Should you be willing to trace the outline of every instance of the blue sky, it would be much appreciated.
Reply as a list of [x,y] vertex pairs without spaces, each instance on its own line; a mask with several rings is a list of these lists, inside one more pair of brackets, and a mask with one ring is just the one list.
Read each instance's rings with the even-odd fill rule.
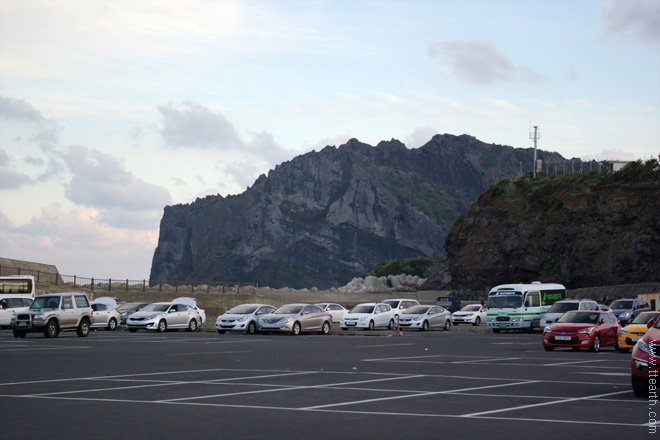
[[602,159],[647,159],[660,154],[660,0],[574,1],[374,1],[62,1],[0,0],[0,256],[56,264],[62,273],[97,278],[147,279],[158,236],[158,225],[165,205],[188,203],[209,194],[239,194],[276,164],[327,145],[340,145],[353,137],[371,145],[394,138],[416,149],[438,133],[469,134],[485,142],[531,148],[530,124],[540,127],[539,148],[558,152],[567,158]]

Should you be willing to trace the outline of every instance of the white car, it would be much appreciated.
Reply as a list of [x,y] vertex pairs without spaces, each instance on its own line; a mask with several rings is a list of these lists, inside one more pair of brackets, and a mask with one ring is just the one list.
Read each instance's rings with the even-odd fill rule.
[[421,331],[425,331],[434,328],[441,328],[446,331],[450,330],[452,323],[452,313],[440,306],[426,305],[417,305],[409,308],[400,315],[399,326],[400,330],[409,329],[416,329]]
[[185,297],[180,297],[173,300],[172,302],[175,303],[185,304],[195,310],[199,317],[198,320],[198,327],[200,327],[206,322],[206,317],[205,310],[198,307],[195,298]]
[[126,325],[129,331],[134,332],[140,329],[149,330],[155,330],[159,332],[163,332],[168,329],[186,329],[189,331],[195,331],[200,326],[201,318],[199,312],[186,304],[171,302],[159,302],[150,304],[138,312],[134,313],[127,318]]
[[105,328],[108,330],[116,330],[117,327],[120,321],[120,313],[116,309],[116,299],[109,297],[101,297],[91,302],[90,307],[91,305],[92,311],[93,320],[89,328]]
[[351,328],[359,328],[371,330],[378,327],[384,327],[393,330],[397,327],[394,318],[394,314],[390,305],[382,303],[363,303],[356,306],[340,320],[340,327],[344,330]]
[[341,305],[334,303],[316,303],[315,305],[319,306],[323,310],[331,314],[333,323],[338,323],[342,320],[340,319],[349,311]]
[[487,308],[485,305],[473,304],[464,306],[461,310],[460,310],[453,313],[452,318],[452,324],[457,325],[463,323],[469,323],[475,326],[479,325],[483,322],[487,322]]
[[0,327],[4,328],[9,326],[13,314],[19,312],[28,310],[33,300],[31,297],[18,295],[14,296],[10,295],[4,295],[0,297]]
[[395,321],[398,319],[399,315],[403,313],[408,308],[419,304],[418,300],[408,299],[389,299],[381,302],[389,305],[392,309]]
[[222,315],[217,318],[215,325],[216,333],[223,334],[229,331],[243,331],[248,334],[252,334],[256,333],[258,318],[263,315],[273,312],[276,308],[272,306],[264,304],[243,304],[232,308]]

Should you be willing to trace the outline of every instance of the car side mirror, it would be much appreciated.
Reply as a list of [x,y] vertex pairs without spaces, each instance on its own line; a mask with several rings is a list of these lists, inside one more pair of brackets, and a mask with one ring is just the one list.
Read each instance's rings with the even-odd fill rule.
[[177,311],[178,310],[172,309],[171,309],[167,312],[169,313],[173,313]]

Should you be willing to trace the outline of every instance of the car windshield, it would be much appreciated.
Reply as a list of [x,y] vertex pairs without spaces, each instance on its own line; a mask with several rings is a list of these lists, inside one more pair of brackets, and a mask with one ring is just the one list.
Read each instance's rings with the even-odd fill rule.
[[277,314],[299,314],[301,311],[303,307],[302,305],[286,305],[277,309],[272,313]]
[[646,312],[648,313],[642,313],[635,318],[632,322],[632,324],[647,324],[650,320],[654,319],[659,316],[660,316],[660,314],[656,313],[650,313]]
[[573,312],[569,311],[560,317],[557,322],[560,323],[582,323],[593,324],[597,323],[600,315],[599,313]]
[[145,312],[158,312],[167,311],[170,306],[170,304],[160,304],[154,303],[156,304],[150,304],[143,308],[142,311]]
[[480,308],[480,306],[478,305],[467,305],[461,309],[461,311],[470,312],[478,312]]
[[259,306],[257,305],[247,305],[243,304],[245,305],[241,305],[234,307],[228,311],[226,312],[229,314],[253,314],[255,311]]
[[117,308],[118,311],[124,311],[131,310],[138,306],[140,304],[138,303],[126,303]]
[[633,307],[633,301],[629,300],[615,300],[610,304],[610,308],[613,309],[632,309]]
[[489,309],[494,308],[518,308],[522,306],[522,296],[518,295],[499,295],[497,296],[489,296],[488,303]]
[[419,315],[426,314],[430,306],[426,306],[418,305],[416,306],[412,306],[405,310],[405,314],[412,314]]
[[32,309],[43,309],[47,308],[56,309],[59,307],[59,297],[36,297],[29,308]]
[[353,308],[350,312],[351,313],[362,313],[369,314],[373,312],[375,306],[373,305],[358,305]]
[[400,302],[401,301],[395,300],[388,300],[382,302],[391,306],[389,307],[396,308],[397,308]]
[[555,302],[548,311],[547,313],[564,313],[568,311],[577,310],[579,306],[579,304],[575,302],[569,302],[571,303],[563,302]]

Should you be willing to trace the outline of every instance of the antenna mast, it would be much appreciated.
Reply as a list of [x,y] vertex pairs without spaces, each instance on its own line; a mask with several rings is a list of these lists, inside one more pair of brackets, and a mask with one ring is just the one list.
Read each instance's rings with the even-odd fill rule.
[[534,131],[535,132],[529,134],[530,138],[534,141],[534,148],[533,169],[533,178],[536,178],[537,164],[537,140],[540,139],[540,134],[538,131],[538,127],[536,124],[534,127],[533,125]]

